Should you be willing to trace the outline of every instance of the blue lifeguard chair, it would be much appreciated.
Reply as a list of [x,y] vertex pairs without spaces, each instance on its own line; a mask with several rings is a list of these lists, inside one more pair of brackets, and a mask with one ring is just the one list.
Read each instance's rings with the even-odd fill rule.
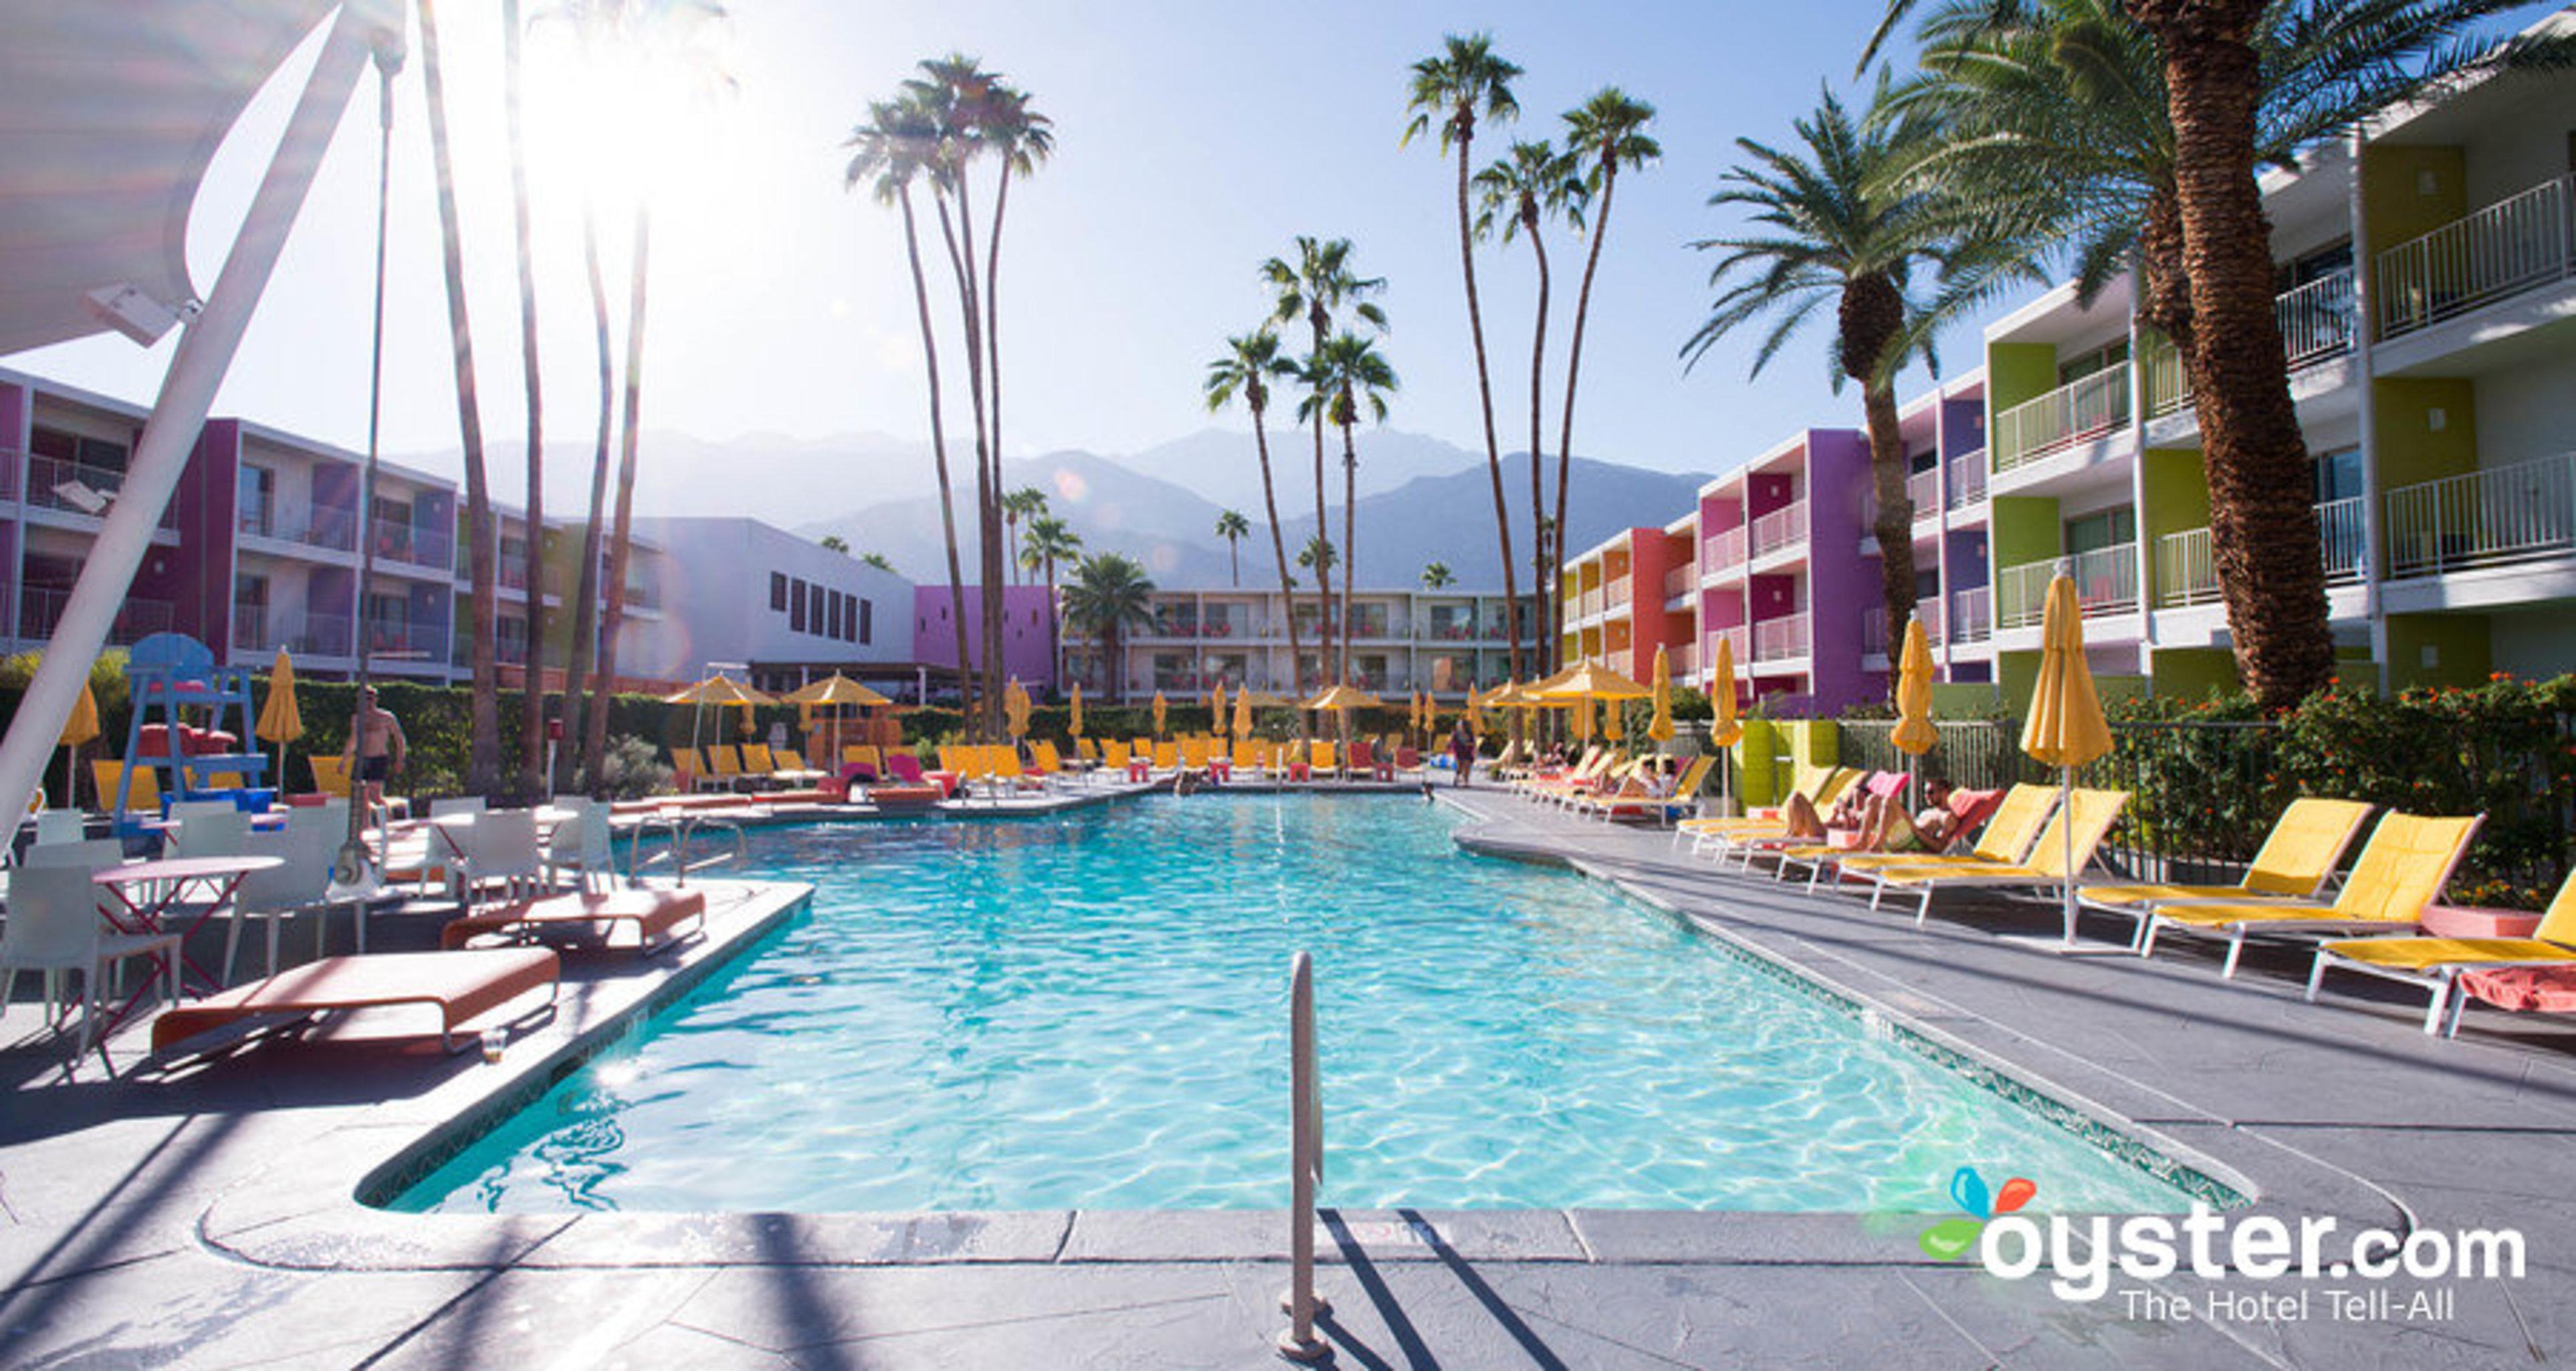
[[[264,784],[270,759],[253,745],[246,751],[190,755],[185,751],[183,709],[209,710],[208,727],[246,741],[252,737],[255,718],[250,670],[219,666],[208,646],[184,634],[162,633],[148,636],[129,650],[126,672],[132,704],[125,761],[111,813],[120,834],[140,833],[139,822],[128,814],[135,767],[153,767],[163,800],[228,798],[245,811],[264,811],[275,798],[275,788]],[[162,746],[158,755],[144,755],[141,744],[146,727],[160,724]],[[242,785],[218,787],[198,783],[213,776],[238,776]]]

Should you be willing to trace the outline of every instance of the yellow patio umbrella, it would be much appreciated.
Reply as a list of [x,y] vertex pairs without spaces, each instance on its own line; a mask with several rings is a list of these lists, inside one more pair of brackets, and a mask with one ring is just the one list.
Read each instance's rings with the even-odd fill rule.
[[1535,687],[1533,692],[1543,700],[1614,700],[1643,698],[1651,694],[1648,688],[1605,666],[1587,662],[1564,671]]
[[1267,693],[1246,689],[1237,691],[1236,699],[1239,706],[1248,701],[1250,707],[1256,709],[1280,709],[1296,707],[1295,701]]
[[1163,691],[1158,690],[1151,701],[1151,715],[1154,733],[1158,740],[1165,730],[1168,705]]
[[[2060,771],[2061,810],[2071,797],[2073,770],[2111,752],[2112,741],[2085,655],[2080,605],[2073,579],[2061,573],[2050,582],[2043,619],[2042,658],[2021,742],[2023,753]],[[2062,885],[2063,945],[2073,946],[2076,935],[2075,874],[2072,870],[2072,824],[2060,824],[2068,869]]]
[[1604,727],[1604,737],[1611,741],[1621,741],[1624,736],[1624,708],[1621,702],[1613,699],[1603,699],[1600,704]]
[[78,747],[100,736],[101,725],[95,697],[88,682],[84,680],[80,693],[60,735],[59,744],[66,749],[66,781],[65,800],[66,808],[76,808],[76,776]]
[[1016,741],[1027,734],[1032,703],[1024,687],[1013,677],[1007,682],[1004,704],[1006,723],[1010,737]]
[[1071,685],[1069,703],[1069,734],[1076,739],[1080,739],[1083,733],[1083,708],[1081,684],[1077,681]]
[[[1716,640],[1713,654],[1711,688],[1713,707],[1710,741],[1722,753],[1734,746],[1743,737],[1743,729],[1738,717],[1735,670],[1731,638],[1721,634]],[[1718,768],[1721,776],[1721,809],[1731,809],[1731,768],[1722,761]]]
[[1337,684],[1300,706],[1309,710],[1344,710],[1366,707],[1379,707],[1383,702],[1374,695],[1348,684]]
[[1226,712],[1226,694],[1224,685],[1221,678],[1213,685],[1210,696],[1211,714],[1210,733],[1222,732],[1225,728]]
[[884,707],[893,704],[888,698],[859,682],[836,672],[821,680],[812,682],[784,696],[782,700],[799,706],[799,727],[810,734],[813,724],[813,710],[832,707],[829,750],[823,754],[827,769],[837,769],[842,737],[840,709],[847,706]]
[[1231,730],[1237,741],[1248,740],[1253,730],[1252,702],[1253,693],[1248,689],[1239,691],[1235,694]]
[[[747,730],[750,710],[756,706],[777,704],[776,698],[718,674],[664,697],[664,703],[690,705],[700,710],[707,706],[742,708],[745,712],[745,725]],[[693,749],[698,742],[699,716],[693,712],[691,743]]]
[[[1930,718],[1933,678],[1935,667],[1921,618],[1910,618],[1901,651],[1896,700],[1900,718],[1890,737],[1891,744],[1906,754],[1920,758],[1938,742],[1938,732]],[[1919,793],[1921,782],[1919,765],[1909,785]]]
[[1671,712],[1671,675],[1668,651],[1665,646],[1658,645],[1654,661],[1652,690],[1654,714],[1647,730],[1649,737],[1659,743],[1670,741],[1676,732]]
[[1471,731],[1479,735],[1486,731],[1482,711],[1487,699],[1471,686],[1468,692],[1466,711]]
[[288,744],[300,738],[305,730],[301,721],[292,666],[288,652],[282,646],[276,654],[268,693],[254,731],[256,738],[277,744],[278,755],[275,779],[279,793],[284,793],[286,782],[285,750]]

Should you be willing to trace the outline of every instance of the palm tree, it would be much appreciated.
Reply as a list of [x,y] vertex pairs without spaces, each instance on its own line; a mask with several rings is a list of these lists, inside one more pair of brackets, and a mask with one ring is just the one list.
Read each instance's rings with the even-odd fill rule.
[[900,209],[926,370],[932,450],[939,491],[958,672],[962,690],[972,660],[963,609],[962,569],[954,511],[954,496],[945,441],[937,347],[911,192],[914,180],[932,172],[939,132],[935,118],[916,101],[872,103],[867,122],[856,127],[844,146],[854,150],[845,172],[845,189],[866,180],[877,203]]
[[[1630,97],[1616,87],[1604,87],[1576,109],[1566,112],[1568,156],[1576,160],[1584,179],[1584,196],[1576,203],[1578,228],[1587,216],[1590,240],[1570,340],[1557,469],[1556,500],[1550,523],[1552,530],[1565,530],[1571,471],[1570,458],[1576,395],[1589,303],[1613,203],[1617,175],[1622,168],[1640,168],[1660,157],[1660,146],[1644,131],[1655,115],[1654,106]],[[1552,647],[1562,642],[1564,607],[1551,578],[1542,604],[1553,603],[1547,638]],[[1555,548],[1551,563],[1562,561],[1563,548]]]
[[1002,496],[1002,507],[1006,525],[1006,547],[1015,563],[1023,559],[1025,549],[1020,539],[1018,529],[1021,521],[1042,516],[1048,509],[1047,495],[1036,487],[1025,487]]
[[1062,615],[1057,592],[1057,565],[1078,556],[1084,541],[1061,519],[1045,514],[1032,520],[1021,551],[1023,569],[1033,571],[1042,569],[1049,607],[1051,640],[1050,644],[1051,664],[1058,680],[1062,677],[1060,634],[1056,633],[1056,621]]
[[[1534,257],[1538,279],[1530,379],[1530,473],[1534,591],[1543,603],[1552,579],[1550,549],[1539,528],[1546,518],[1541,468],[1545,346],[1551,279],[1542,230],[1544,222],[1564,210],[1581,189],[1575,177],[1573,160],[1541,142],[1515,141],[1508,154],[1475,175],[1474,181],[1481,194],[1481,207],[1474,231],[1483,240],[1498,225],[1506,245],[1516,234],[1527,237]],[[1544,670],[1545,645],[1534,644],[1534,665]]]
[[1279,338],[1267,323],[1252,333],[1228,338],[1225,352],[1209,364],[1203,388],[1210,410],[1220,409],[1240,393],[1253,418],[1267,516],[1288,619],[1292,693],[1303,689],[1295,674],[1302,655],[1294,609],[1294,582],[1290,575],[1276,499],[1272,465],[1267,447],[1265,418],[1271,380],[1295,377],[1297,368],[1279,354]]
[[[2135,273],[2139,319],[2173,345],[2193,396],[2222,394],[2204,368],[2197,305],[2200,280],[2186,266],[2185,190],[2164,42],[2124,0],[2031,0],[2000,8],[1990,0],[1950,0],[1926,16],[1921,29],[1924,73],[1896,93],[1897,108],[1922,108],[1958,129],[1916,172],[2023,215],[2069,267],[2085,302],[2122,270]],[[2452,41],[2459,29],[2501,8],[2492,3],[2313,5],[2275,1],[2250,35],[2260,73],[2252,121],[2253,165],[2294,168],[2309,145],[2474,66],[2551,67],[2569,58],[2563,40],[2522,40],[2487,49]],[[2239,405],[2215,426],[2205,419],[2213,546],[2242,674],[2249,687],[2275,705],[2295,700],[2304,666],[2330,650],[2302,438],[2294,455],[2284,446],[2216,446],[2217,429],[2258,414]],[[2263,320],[2276,329],[2267,254],[2259,295]],[[2253,452],[2271,455],[2270,476],[2246,477]],[[2286,396],[2286,360],[2269,384]]]
[[519,0],[501,0],[504,125],[510,170],[520,322],[526,437],[526,467],[524,577],[528,591],[528,626],[521,713],[520,792],[528,797],[544,794],[544,634],[540,631],[544,594],[543,433],[539,338],[533,256],[533,237],[523,134],[521,24]]
[[1239,555],[1239,540],[1250,533],[1250,524],[1239,511],[1229,509],[1221,512],[1214,525],[1214,534],[1229,544],[1230,578],[1233,588],[1240,588]]
[[[1829,90],[1814,113],[1793,123],[1806,152],[1783,152],[1742,137],[1736,143],[1751,161],[1727,170],[1709,204],[1744,206],[1759,229],[1753,236],[1707,239],[1692,246],[1727,252],[1710,277],[1719,292],[1710,315],[1682,350],[1694,364],[1719,338],[1765,315],[1777,315],[1751,366],[1755,376],[1818,311],[1832,308],[1836,321],[1834,380],[1861,384],[1877,504],[1875,521],[1890,642],[1900,641],[1916,602],[1906,459],[1894,399],[1895,375],[1912,356],[1929,353],[1931,307],[1909,297],[1909,284],[1920,270],[1970,259],[1956,241],[1964,217],[1937,195],[1906,187],[1898,173],[1921,157],[1938,130],[1927,120],[1900,116],[1858,124]],[[1950,307],[1963,308],[1968,295],[1954,291]]]
[[[1332,675],[1332,641],[1335,615],[1330,593],[1323,589],[1329,582],[1330,572],[1339,560],[1335,546],[1319,531],[1309,539],[1296,557],[1296,565],[1314,573],[1319,588],[1318,641],[1316,680],[1319,687]],[[1292,674],[1296,669],[1296,647],[1292,636]],[[1293,604],[1290,611],[1292,635],[1294,630]]]
[[[1293,264],[1279,257],[1266,260],[1259,269],[1263,280],[1276,291],[1273,320],[1283,324],[1304,320],[1310,329],[1311,352],[1321,352],[1335,322],[1335,313],[1347,304],[1359,319],[1382,331],[1388,326],[1385,314],[1370,298],[1386,289],[1383,278],[1359,277],[1349,265],[1353,245],[1346,239],[1319,240],[1302,234],[1296,239],[1297,261]],[[1317,413],[1312,422],[1316,529],[1319,538],[1327,529],[1323,415]],[[1332,596],[1328,565],[1318,568],[1319,624],[1329,621]],[[1319,644],[1319,668],[1330,658],[1329,642]]]
[[881,552],[873,551],[859,556],[858,560],[864,564],[882,571],[893,572],[895,569],[889,559]]
[[1110,699],[1116,700],[1123,677],[1122,645],[1127,629],[1152,625],[1151,597],[1155,588],[1140,564],[1122,554],[1106,553],[1085,558],[1076,568],[1074,579],[1064,588],[1065,615],[1070,625],[1094,637],[1102,646]]
[[818,545],[826,550],[837,552],[845,556],[850,555],[851,547],[847,540],[838,534],[827,534],[818,540]]
[[[1476,360],[1482,418],[1507,603],[1518,601],[1485,341],[1473,261],[1473,229],[1469,208],[1470,150],[1479,117],[1498,122],[1516,117],[1519,109],[1508,85],[1522,69],[1492,53],[1489,34],[1469,36],[1446,35],[1444,54],[1420,60],[1413,65],[1408,108],[1413,115],[1402,141],[1408,142],[1437,125],[1440,151],[1456,150],[1456,211],[1472,343]],[[1523,665],[1517,624],[1507,635],[1509,668],[1516,678]]]
[[[998,322],[998,268],[1002,231],[1013,176],[1030,174],[1051,157],[1054,147],[1051,119],[1030,109],[1026,93],[995,82],[988,93],[977,123],[977,138],[996,155],[1000,168],[987,256],[983,294],[993,457],[997,487],[1000,479],[1002,398],[1000,332]],[[1044,496],[1032,490],[1024,493],[1037,496],[1036,510],[1021,510],[1024,516],[1044,510]]]
[[1349,682],[1353,619],[1353,598],[1357,568],[1355,535],[1356,465],[1354,430],[1363,410],[1381,423],[1389,412],[1385,397],[1398,389],[1398,378],[1371,340],[1347,331],[1335,335],[1309,362],[1302,380],[1308,392],[1300,401],[1300,418],[1307,417],[1309,411],[1322,415],[1340,430],[1344,449],[1345,514],[1341,552],[1343,579],[1340,674],[1345,683]]
[[1454,583],[1454,577],[1448,565],[1443,561],[1434,560],[1424,567],[1419,580],[1426,591],[1437,591],[1447,587]]
[[[607,722],[625,606],[625,586],[631,554],[633,494],[639,460],[652,218],[650,197],[638,188],[633,214],[630,265],[628,332],[621,407],[621,448],[605,579],[611,593],[605,596],[585,751],[589,768],[596,777],[605,759]],[[716,67],[701,40],[711,26],[725,17],[726,11],[712,0],[630,0],[628,37],[648,62],[645,79],[661,84],[699,88],[728,88],[731,80]]]
[[470,591],[468,623],[472,686],[467,786],[472,792],[488,794],[497,788],[499,765],[495,620],[497,559],[464,278],[463,250],[446,113],[435,0],[423,0],[419,7],[424,84],[441,234],[444,275],[467,494],[466,534]]

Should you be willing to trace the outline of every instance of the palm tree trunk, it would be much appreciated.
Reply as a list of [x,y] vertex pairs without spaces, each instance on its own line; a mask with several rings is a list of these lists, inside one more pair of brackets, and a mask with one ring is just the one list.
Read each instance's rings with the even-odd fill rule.
[[[1567,519],[1571,443],[1583,340],[1588,319],[1588,306],[1615,193],[1616,161],[1604,161],[1600,211],[1593,221],[1585,268],[1578,290],[1577,310],[1569,341],[1569,358],[1561,425],[1553,526],[1561,560],[1568,533]],[[1553,587],[1545,598],[1553,607],[1551,630],[1555,642],[1563,641],[1565,608],[1561,592]]]
[[463,251],[446,117],[434,0],[422,0],[419,9],[422,32],[423,74],[439,212],[444,273],[467,492],[467,542],[470,589],[469,618],[472,689],[467,787],[475,793],[490,794],[497,786],[499,767],[497,692],[494,652],[496,555],[464,280]]
[[927,373],[931,431],[940,502],[951,600],[949,616],[954,627],[961,711],[970,697],[966,686],[969,645],[964,615],[961,561],[954,518],[952,482],[945,447],[937,350],[925,276],[918,244],[917,224],[908,184],[899,196],[905,229],[908,260],[915,289],[918,318]]
[[[1318,583],[1318,674],[1315,682],[1319,688],[1332,673],[1333,601],[1329,564],[1319,555],[1314,568]],[[1324,413],[1320,406],[1312,418],[1316,521],[1315,538],[1329,544],[1325,469]],[[1310,310],[1309,319],[1315,356],[1320,356],[1325,341],[1326,320],[1320,305]],[[1297,673],[1298,665],[1292,658],[1292,676]],[[1302,682],[1293,693],[1303,695]],[[1293,600],[1289,609],[1293,619]]]
[[[602,758],[590,752],[588,720],[590,709],[587,690],[599,627],[598,606],[605,498],[609,478],[614,396],[608,304],[599,252],[594,207],[585,196],[583,211],[584,256],[593,312],[598,388],[594,462],[572,613],[573,625],[565,679],[566,730],[578,753],[576,788],[594,793],[599,789]],[[623,599],[623,585],[610,592]]]
[[1256,444],[1262,470],[1265,504],[1288,620],[1288,634],[1291,646],[1291,695],[1297,694],[1297,666],[1301,653],[1300,637],[1294,615],[1294,602],[1288,559],[1286,555],[1272,476],[1271,461],[1266,442],[1266,430],[1262,408],[1256,405],[1253,409],[1256,433]]
[[[1534,212],[1523,215],[1523,224],[1537,263],[1538,283],[1531,367],[1530,421],[1530,483],[1532,502],[1533,595],[1544,606],[1553,580],[1542,483],[1542,418],[1543,366],[1551,284],[1549,263],[1540,234],[1540,220]],[[1554,638],[1533,641],[1533,668],[1545,672]]]
[[2308,455],[2288,388],[2287,365],[2274,308],[2268,228],[2254,176],[2254,138],[2263,75],[2250,38],[2265,9],[2260,0],[2129,0],[2130,15],[2156,35],[2162,51],[2175,149],[2177,199],[2192,317],[2195,399],[2210,497],[2212,556],[2226,604],[2239,671],[2249,692],[2270,709],[2286,708],[2332,680],[2334,664]]
[[501,0],[505,125],[509,156],[519,297],[526,435],[526,641],[521,711],[520,790],[530,799],[543,793],[544,723],[544,556],[542,392],[530,205],[524,151],[522,100],[521,21],[518,0]]
[[940,203],[943,227],[960,290],[976,441],[979,565],[978,614],[982,652],[975,714],[980,736],[988,740],[1001,736],[1000,625],[1004,528],[1000,506],[1001,490],[991,444],[985,385],[979,285],[974,265],[975,247],[968,184],[961,173],[953,192],[957,198],[956,222],[952,230],[944,198]]
[[1232,588],[1240,589],[1239,548],[1239,539],[1235,536],[1229,535],[1230,580]]
[[[1001,159],[991,233],[986,248],[986,264],[981,293],[985,316],[986,377],[988,386],[991,439],[997,496],[1001,490],[1002,436],[1002,395],[998,316],[998,266],[1000,243],[1013,171],[1008,155]],[[1012,546],[1013,555],[1006,558],[1006,575],[1017,570],[1016,542]],[[1013,518],[1013,536],[1016,540],[1016,517]]]
[[1469,210],[1469,161],[1472,129],[1461,126],[1457,140],[1456,204],[1463,276],[1478,377],[1482,420],[1489,468],[1507,610],[1507,656],[1510,673],[1518,679],[1522,669],[1517,588],[1497,434],[1495,428],[1487,353],[1481,325],[1481,311],[1473,264],[1471,220]]
[[1917,603],[1916,576],[1912,546],[1913,512],[1907,484],[1908,469],[1892,385],[1866,383],[1863,397],[1877,510],[1873,526],[1882,565],[1882,583],[1888,630],[1888,656],[1894,661]]
[[651,215],[648,203],[639,199],[635,212],[630,272],[630,306],[624,381],[621,446],[612,534],[609,541],[607,583],[616,590],[606,600],[585,748],[595,757],[604,759],[608,719],[616,680],[619,635],[625,614],[623,591],[630,563],[633,498],[640,453],[640,424],[649,276]]
[[1356,461],[1352,425],[1344,422],[1340,426],[1344,442],[1345,496],[1344,540],[1341,553],[1343,574],[1340,680],[1346,684],[1352,681],[1352,642],[1355,625],[1354,596],[1357,564],[1355,541],[1355,489]]

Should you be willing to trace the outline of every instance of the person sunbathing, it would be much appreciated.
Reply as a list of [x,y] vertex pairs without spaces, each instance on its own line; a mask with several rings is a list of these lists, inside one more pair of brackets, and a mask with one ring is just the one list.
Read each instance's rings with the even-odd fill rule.
[[1820,812],[1805,793],[1793,791],[1781,809],[1787,836],[1821,842],[1829,840],[1835,831],[1849,832],[1860,828],[1866,818],[1869,801],[1860,786],[1851,786],[1829,811]]
[[1935,776],[1924,781],[1925,809],[1909,815],[1897,796],[1874,797],[1865,801],[1855,849],[1865,851],[1938,853],[1946,849],[1956,836],[1958,816],[1948,805],[1954,788],[1946,778]]

